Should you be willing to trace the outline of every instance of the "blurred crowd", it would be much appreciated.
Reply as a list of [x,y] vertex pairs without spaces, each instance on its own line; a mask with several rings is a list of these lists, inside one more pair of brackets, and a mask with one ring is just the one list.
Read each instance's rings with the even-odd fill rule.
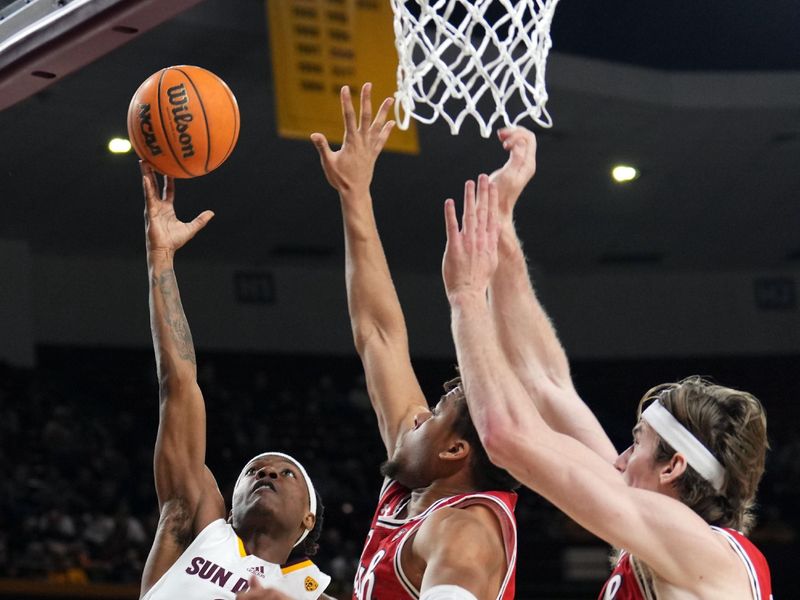
[[[30,371],[0,366],[0,524],[0,577],[43,579],[58,582],[138,583],[158,517],[152,473],[152,456],[157,424],[157,386],[152,355],[143,351],[51,349],[41,352],[39,368]],[[207,403],[208,444],[207,461],[228,501],[234,480],[244,462],[257,453],[272,448],[293,454],[306,464],[325,503],[324,529],[316,562],[334,578],[331,593],[346,598],[360,550],[368,529],[380,485],[379,464],[385,457],[357,359],[218,355],[200,358],[198,378]],[[565,555],[565,548],[594,548],[604,561],[602,545],[539,498],[524,491],[517,514],[520,530],[519,590],[523,590],[534,572],[537,585],[581,576],[581,554]],[[794,549],[798,520],[794,508],[800,499],[800,438],[797,428],[784,420],[771,434],[772,450],[761,494],[761,525],[753,536],[763,544]],[[438,385],[453,374],[452,364],[430,363],[420,369],[422,384],[432,401],[439,395]],[[605,565],[594,562],[585,567],[585,579],[602,578]],[[630,431],[630,415],[620,431]],[[627,442],[622,432],[618,447]],[[565,561],[567,555],[580,560]]]

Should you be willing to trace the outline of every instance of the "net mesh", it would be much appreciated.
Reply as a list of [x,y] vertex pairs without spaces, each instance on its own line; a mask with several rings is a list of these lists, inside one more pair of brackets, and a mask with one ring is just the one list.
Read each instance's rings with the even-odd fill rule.
[[466,117],[471,116],[477,121],[482,136],[488,137],[498,119],[506,126],[515,125],[527,117],[544,127],[552,127],[552,120],[545,107],[548,97],[545,85],[546,62],[551,45],[550,28],[557,0],[391,0],[394,13],[395,40],[399,61],[397,74],[398,84],[395,107],[398,127],[406,129],[412,117],[423,123],[432,123],[439,117],[446,121],[454,135],[458,133]]

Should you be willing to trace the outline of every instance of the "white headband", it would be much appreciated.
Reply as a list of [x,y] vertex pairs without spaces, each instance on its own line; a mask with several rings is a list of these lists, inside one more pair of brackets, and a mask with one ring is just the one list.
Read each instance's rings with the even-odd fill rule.
[[710,482],[716,491],[720,492],[724,484],[725,478],[725,469],[709,450],[664,407],[659,400],[655,400],[640,416],[674,449],[684,455],[689,465],[706,480]]
[[[307,487],[309,498],[309,511],[316,516],[317,508],[317,502],[315,489],[311,480],[302,464],[297,460],[289,455],[278,452],[265,452],[254,457],[248,461],[237,479],[236,485],[245,474],[250,464],[255,461],[270,456],[274,456],[282,458],[289,461],[296,466],[301,473],[303,477]],[[306,529],[294,545],[293,548],[298,545],[306,538],[310,531]]]

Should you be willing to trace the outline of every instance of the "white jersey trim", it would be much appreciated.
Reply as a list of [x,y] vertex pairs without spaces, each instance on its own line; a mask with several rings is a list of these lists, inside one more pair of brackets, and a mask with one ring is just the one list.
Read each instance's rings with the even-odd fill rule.
[[737,539],[724,529],[715,526],[711,526],[712,531],[716,532],[724,537],[742,561],[746,569],[750,583],[751,591],[754,600],[767,600],[762,598],[756,569],[747,553]]
[[[507,588],[513,573],[517,554],[517,533],[513,514],[501,500],[493,496],[482,494],[471,494],[447,506],[448,508],[469,505],[485,505],[487,500],[499,507],[507,518],[506,523],[497,515],[500,522],[506,554],[507,565],[506,574],[497,595],[495,600],[501,600]],[[415,521],[399,543],[394,557],[393,564],[398,579],[409,594],[417,600],[420,596],[420,591],[414,587],[402,569],[401,559],[403,547],[412,534],[418,529],[425,517],[452,498],[447,497],[437,501],[420,514],[406,520],[406,522]],[[511,538],[511,552],[509,552],[509,534]]]

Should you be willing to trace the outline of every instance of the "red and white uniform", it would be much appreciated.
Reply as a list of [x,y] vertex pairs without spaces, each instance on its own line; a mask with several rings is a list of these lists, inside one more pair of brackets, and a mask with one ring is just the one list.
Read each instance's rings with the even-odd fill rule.
[[[749,540],[740,533],[732,529],[722,528],[712,526],[712,530],[726,538],[745,566],[748,574],[753,600],[772,600],[771,580],[768,565],[764,556]],[[598,600],[647,600],[639,581],[633,569],[629,554],[623,551],[617,564],[601,592]]]
[[355,580],[353,600],[406,600],[419,598],[420,591],[414,587],[402,570],[401,559],[403,546],[418,529],[427,517],[437,510],[447,507],[465,508],[474,505],[482,505],[492,510],[499,520],[503,534],[507,564],[506,574],[496,600],[513,600],[515,591],[515,576],[517,545],[516,521],[514,516],[517,494],[513,492],[491,491],[457,495],[441,499],[417,516],[403,519],[398,518],[411,499],[411,491],[392,480],[386,480],[382,489],[378,505],[360,560]]

